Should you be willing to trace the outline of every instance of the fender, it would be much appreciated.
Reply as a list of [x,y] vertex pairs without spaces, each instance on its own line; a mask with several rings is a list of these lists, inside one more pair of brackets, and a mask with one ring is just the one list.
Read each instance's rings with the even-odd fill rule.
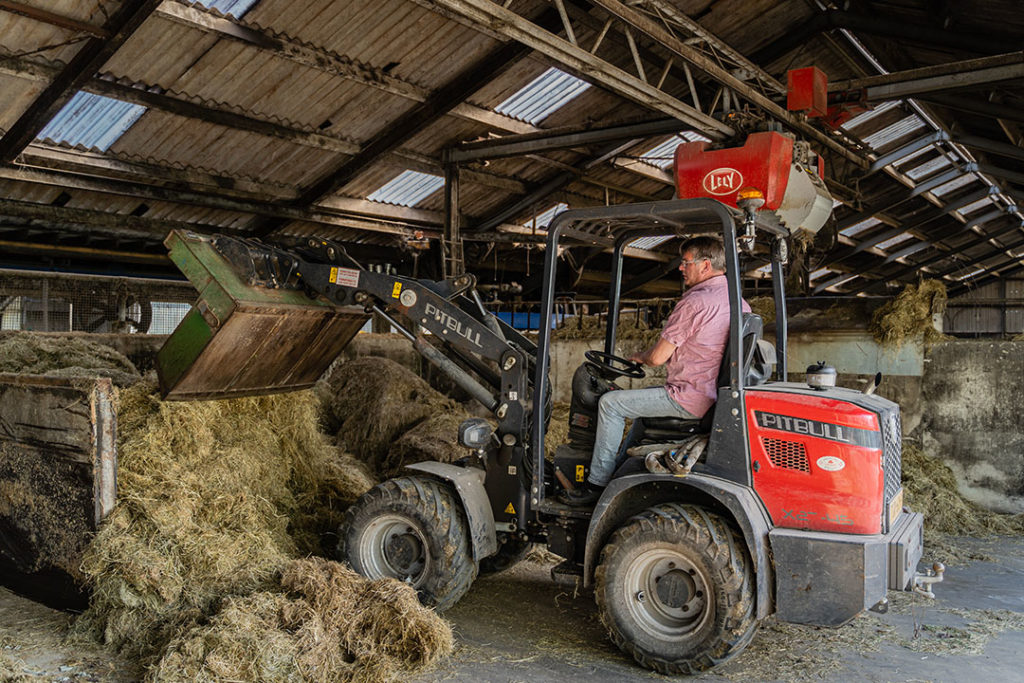
[[772,595],[773,577],[770,557],[768,533],[773,527],[762,502],[750,488],[710,475],[692,473],[685,477],[645,473],[624,476],[613,479],[596,505],[587,533],[584,567],[584,585],[591,586],[601,551],[613,532],[631,517],[643,510],[663,502],[693,502],[722,508],[738,526],[754,564],[756,572],[757,610],[758,618],[763,618],[774,612],[774,601]]
[[490,503],[484,488],[485,470],[429,461],[406,465],[406,469],[425,473],[451,483],[458,495],[467,519],[471,541],[473,559],[477,562],[496,553],[497,549],[496,529]]

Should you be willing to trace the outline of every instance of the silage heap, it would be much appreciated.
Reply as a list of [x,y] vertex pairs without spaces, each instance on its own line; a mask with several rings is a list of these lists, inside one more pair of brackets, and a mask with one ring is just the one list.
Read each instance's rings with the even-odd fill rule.
[[84,333],[43,333],[13,331],[0,334],[0,372],[69,377],[75,376],[111,378],[115,385],[126,386],[139,381],[142,377],[129,359],[109,346],[93,341]]
[[[229,680],[246,670],[245,680],[326,680],[381,679],[407,667],[411,662],[387,654],[388,643],[379,643],[370,657],[342,640],[323,641],[323,631],[368,613],[386,617],[391,606],[381,601],[366,608],[369,582],[353,575],[348,580],[355,588],[331,598],[307,595],[280,577],[299,572],[341,572],[340,564],[325,562],[318,566],[295,565],[295,559],[317,551],[324,532],[335,529],[341,511],[374,483],[362,465],[336,447],[317,428],[318,403],[311,392],[220,401],[161,402],[154,386],[142,383],[122,391],[118,416],[118,504],[92,543],[83,564],[94,597],[75,627],[79,633],[88,633],[150,665],[153,680],[181,680],[188,671],[208,680]],[[411,613],[431,624],[428,641],[437,642],[436,630],[448,633],[449,640],[413,662],[416,667],[450,650],[450,632],[442,620],[417,605]],[[267,628],[267,640],[254,640],[249,628]],[[407,639],[419,644],[422,634],[413,629]],[[320,608],[324,599],[334,600],[328,613]],[[265,661],[252,663],[253,647]],[[329,591],[337,587],[328,581],[320,587]]]
[[382,479],[397,475],[404,465],[426,460],[449,462],[467,454],[467,450],[457,444],[458,426],[468,415],[467,411],[455,401],[434,389],[423,379],[399,363],[383,357],[366,356],[348,361],[339,366],[328,379],[329,388],[322,390],[326,397],[325,426],[337,439],[338,444],[367,464],[378,478]]

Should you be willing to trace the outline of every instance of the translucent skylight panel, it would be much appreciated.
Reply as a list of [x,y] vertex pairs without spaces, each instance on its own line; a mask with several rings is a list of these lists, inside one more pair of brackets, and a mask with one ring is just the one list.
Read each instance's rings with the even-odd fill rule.
[[973,183],[976,179],[973,174],[966,173],[941,186],[932,190],[932,194],[936,196],[942,196],[948,194],[953,191],[960,188]]
[[953,164],[947,156],[940,156],[904,172],[908,177],[916,181],[932,174],[941,169]]
[[146,111],[146,107],[84,92],[77,92],[43,129],[36,139],[50,139],[58,142],[106,151]]
[[910,133],[926,126],[925,122],[919,117],[914,114],[894,123],[889,126],[863,138],[864,142],[875,149],[881,148],[888,144],[906,137]]
[[848,237],[852,237],[867,229],[880,223],[878,219],[871,217],[853,225],[841,231],[840,234]]
[[710,142],[710,139],[694,131],[684,131],[675,135],[640,155],[641,160],[664,170],[672,166],[676,148],[681,144],[699,141]]
[[846,122],[842,127],[847,130],[850,130],[869,121],[879,115],[902,104],[901,100],[895,100],[883,104],[870,110],[857,115]]
[[569,208],[566,203],[559,203],[541,213],[536,215],[535,219],[532,219],[523,224],[526,227],[546,228],[557,214],[561,213]]
[[993,203],[993,198],[990,196],[978,200],[959,209],[959,211],[962,215],[966,215],[976,211],[981,208]]
[[198,0],[197,4],[204,6],[210,9],[214,9],[225,15],[230,14],[237,18],[241,18],[258,0]]
[[444,177],[432,175],[410,170],[406,170],[368,196],[368,200],[378,202],[409,207],[413,207],[444,186]]
[[967,280],[971,278],[986,271],[984,268],[980,268],[973,271],[963,275],[955,277],[959,281]]
[[533,125],[538,123],[589,88],[591,84],[552,67],[496,107],[495,111],[524,121]]
[[651,236],[639,238],[630,243],[628,246],[638,249],[649,250],[669,240],[673,239],[674,235],[667,235],[663,236]]
[[910,233],[903,233],[894,237],[879,243],[875,246],[884,250],[901,243],[913,237]]
[[662,169],[666,169],[672,166],[674,159],[674,154],[677,147],[686,141],[678,136],[674,136],[663,142],[646,152],[640,155],[640,159],[647,163]]

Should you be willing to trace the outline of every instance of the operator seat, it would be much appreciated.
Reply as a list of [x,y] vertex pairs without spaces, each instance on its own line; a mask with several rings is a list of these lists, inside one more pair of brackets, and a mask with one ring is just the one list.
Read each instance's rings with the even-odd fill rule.
[[[713,404],[701,419],[688,419],[672,417],[637,418],[643,427],[636,445],[667,442],[677,440],[682,436],[709,433],[713,424],[715,405]],[[762,317],[752,313],[742,313],[742,335],[744,352],[741,377],[745,378],[744,387],[763,383],[770,372],[765,372],[760,368],[752,372],[752,364],[763,329]],[[734,355],[731,342],[726,346],[717,380],[717,387],[728,387],[730,383],[729,359]]]

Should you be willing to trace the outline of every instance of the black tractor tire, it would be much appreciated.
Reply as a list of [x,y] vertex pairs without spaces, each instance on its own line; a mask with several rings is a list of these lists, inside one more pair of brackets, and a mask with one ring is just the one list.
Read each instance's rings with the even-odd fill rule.
[[642,665],[665,675],[694,674],[707,670],[735,656],[752,640],[757,628],[753,566],[742,538],[723,518],[698,506],[666,503],[651,508],[634,517],[616,531],[602,551],[600,563],[595,573],[595,597],[601,619],[615,644]]
[[516,565],[528,555],[533,546],[530,541],[519,537],[506,534],[499,534],[497,552],[492,556],[482,559],[479,564],[479,576],[485,576],[504,571]]
[[477,575],[478,567],[473,558],[467,520],[460,501],[448,484],[428,477],[411,476],[387,480],[367,492],[347,510],[339,531],[338,557],[362,575],[372,579],[390,577],[409,583],[416,589],[422,603],[439,611],[449,609],[468,591]]

